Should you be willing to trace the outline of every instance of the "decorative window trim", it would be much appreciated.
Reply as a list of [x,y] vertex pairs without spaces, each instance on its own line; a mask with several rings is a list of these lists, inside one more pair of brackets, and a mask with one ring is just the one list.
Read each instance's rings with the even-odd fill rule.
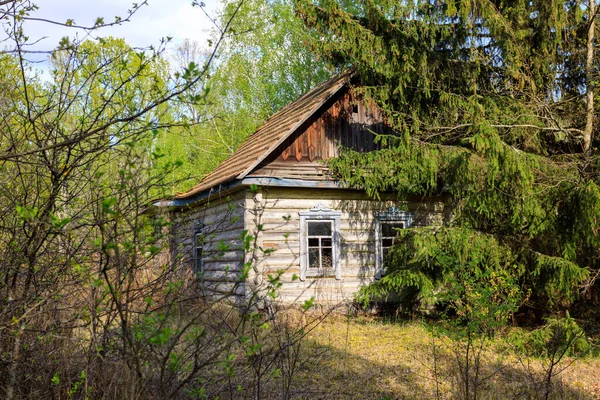
[[402,211],[395,206],[393,206],[382,212],[375,212],[375,256],[376,261],[375,270],[375,279],[380,279],[383,272],[383,257],[382,234],[382,222],[402,222],[405,229],[412,227],[414,212]]
[[319,204],[307,212],[299,212],[300,220],[300,280],[303,281],[308,277],[328,276],[323,274],[316,270],[310,270],[308,267],[309,263],[308,256],[308,221],[332,221],[332,264],[336,279],[341,279],[340,251],[341,247],[340,222],[341,212],[331,210],[325,207],[321,204]]
[[201,222],[197,222],[194,230],[193,241],[193,269],[196,274],[202,276],[204,273],[204,243],[205,239],[204,230],[205,225]]

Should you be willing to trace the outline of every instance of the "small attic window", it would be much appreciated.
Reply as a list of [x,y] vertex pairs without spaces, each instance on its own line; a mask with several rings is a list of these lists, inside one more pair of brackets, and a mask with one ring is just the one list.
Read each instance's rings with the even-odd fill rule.
[[352,107],[352,112],[353,114],[357,114],[359,111],[359,109],[358,104],[353,104]]

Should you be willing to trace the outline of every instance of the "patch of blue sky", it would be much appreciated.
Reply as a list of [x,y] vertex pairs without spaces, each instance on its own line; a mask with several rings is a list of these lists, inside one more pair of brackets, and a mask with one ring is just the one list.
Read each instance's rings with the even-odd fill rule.
[[[116,17],[125,18],[132,7],[132,2],[120,0],[55,0],[49,1],[40,0],[37,4],[39,8],[29,16],[38,20],[28,20],[24,22],[23,30],[29,38],[29,43],[35,43],[27,48],[37,53],[28,54],[27,59],[35,63],[37,69],[44,75],[48,74],[47,51],[56,48],[63,37],[75,38],[81,40],[112,36],[124,39],[131,46],[141,48],[158,47],[162,39],[171,38],[166,50],[173,50],[187,39],[198,42],[200,46],[209,48],[207,42],[211,36],[213,24],[200,7],[193,7],[191,0],[150,0],[148,5],[141,7],[130,20],[119,25],[102,28],[89,33],[82,29],[64,26],[47,22],[52,21],[64,23],[71,19],[75,25],[92,26],[98,18],[103,18],[105,24],[114,21]],[[204,0],[206,10],[211,17],[215,17],[220,4],[218,0]],[[10,47],[10,42],[3,42],[6,48]]]

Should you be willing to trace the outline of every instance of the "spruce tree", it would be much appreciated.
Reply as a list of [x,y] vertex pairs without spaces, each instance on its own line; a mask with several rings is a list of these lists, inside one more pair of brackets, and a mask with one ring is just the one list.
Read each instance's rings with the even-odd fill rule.
[[388,145],[378,152],[364,154],[348,151],[331,163],[332,170],[351,185],[364,188],[375,198],[383,191],[396,190],[402,200],[412,196],[443,198],[455,218],[442,229],[409,232],[407,240],[400,240],[387,261],[387,275],[362,293],[369,299],[396,291],[413,294],[423,300],[444,286],[440,273],[450,274],[448,258],[484,268],[511,268],[517,275],[531,307],[546,312],[572,306],[585,285],[586,301],[598,299],[592,280],[599,267],[600,189],[597,129],[594,120],[598,64],[595,52],[598,32],[594,19],[599,9],[593,0],[423,0],[401,1],[375,0],[296,0],[297,13],[315,34],[310,44],[316,52],[337,66],[355,66],[359,83],[356,89],[377,102],[399,135],[379,138]]

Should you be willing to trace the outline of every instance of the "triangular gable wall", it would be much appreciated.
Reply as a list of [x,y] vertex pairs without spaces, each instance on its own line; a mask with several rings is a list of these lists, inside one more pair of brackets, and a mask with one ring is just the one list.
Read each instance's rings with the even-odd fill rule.
[[379,143],[375,143],[375,134],[394,134],[393,130],[384,122],[383,114],[373,101],[364,101],[351,90],[346,88],[325,104],[292,135],[288,138],[260,164],[246,176],[251,177],[280,177],[298,179],[323,180],[328,179],[327,169],[322,161],[338,156],[340,147],[350,148],[362,152],[369,152],[380,148]]

